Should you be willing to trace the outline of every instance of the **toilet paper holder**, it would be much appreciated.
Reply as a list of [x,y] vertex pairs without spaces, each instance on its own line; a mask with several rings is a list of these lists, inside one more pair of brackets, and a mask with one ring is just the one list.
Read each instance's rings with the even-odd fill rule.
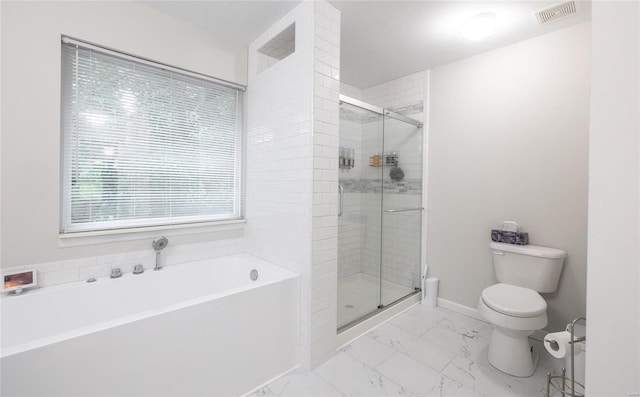
[[546,342],[548,342],[553,350],[558,350],[559,348],[559,343],[557,341],[553,340],[549,340],[545,339]]
[[586,336],[582,337],[575,338],[571,341],[569,341],[569,344],[577,343],[579,342],[586,341]]
[[[586,317],[578,317],[572,321],[572,322],[567,328],[571,334],[570,341],[568,342],[571,347],[571,376],[567,377],[565,368],[562,369],[562,375],[551,376],[551,372],[547,372],[547,378],[546,397],[550,397],[550,391],[551,387],[560,392],[563,397],[568,395],[572,397],[584,397],[584,386],[575,380],[575,343],[586,341],[586,336],[575,338],[575,326],[577,322],[584,321],[586,327]],[[566,389],[567,380],[571,383],[570,394]],[[576,392],[576,384],[582,389],[582,393]],[[553,382],[554,380],[558,380],[559,385]],[[548,341],[549,343],[558,343],[554,341]]]
[[[549,343],[552,349],[557,350],[559,347],[558,341],[549,339],[544,339],[544,341]],[[582,342],[586,340],[586,336],[575,338],[572,334],[572,339],[568,342],[570,345],[574,343]]]

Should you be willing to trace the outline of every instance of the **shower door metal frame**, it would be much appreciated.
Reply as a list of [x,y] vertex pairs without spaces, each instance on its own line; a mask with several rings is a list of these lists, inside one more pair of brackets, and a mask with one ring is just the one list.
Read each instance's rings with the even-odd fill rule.
[[423,128],[423,123],[419,121],[403,115],[394,112],[387,109],[381,108],[353,98],[340,94],[339,99],[340,103],[346,103],[363,109],[368,110],[383,116],[387,116],[394,119],[402,121],[415,126],[419,128]]
[[[351,97],[339,93],[339,104],[344,103],[373,112],[374,113],[404,122],[419,128],[423,128],[423,123],[419,121],[383,108],[378,107]],[[385,305],[382,304],[382,294],[378,295],[380,300],[377,309],[338,328],[338,333],[348,329],[360,323],[401,302],[412,298],[418,293],[422,292],[421,288],[416,288],[415,292],[400,298]],[[380,214],[381,218],[381,231],[383,227],[383,213],[418,211],[424,214],[424,195],[422,199],[423,206],[412,208],[403,208],[382,210]],[[380,290],[382,290],[382,241],[380,241]],[[342,202],[343,188],[339,184],[340,201],[338,217],[342,215]],[[424,245],[421,241],[420,247],[421,253],[421,262],[424,262]],[[384,198],[384,192],[381,197],[381,206],[383,206]],[[425,224],[423,219],[422,223],[422,233],[424,233]],[[424,181],[425,177],[424,173],[425,169],[423,163],[423,171],[422,180]],[[384,145],[384,120],[383,122],[383,147]],[[422,265],[419,271],[422,273]]]

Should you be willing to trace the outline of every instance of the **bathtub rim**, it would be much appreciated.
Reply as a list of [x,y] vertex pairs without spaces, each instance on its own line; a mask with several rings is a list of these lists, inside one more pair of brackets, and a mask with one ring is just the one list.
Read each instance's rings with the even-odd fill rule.
[[[220,262],[228,258],[235,258],[244,257],[261,263],[261,265],[272,266],[280,273],[278,278],[266,281],[262,280],[251,281],[240,286],[185,300],[158,308],[148,310],[106,321],[77,328],[73,330],[62,332],[5,348],[0,348],[0,359],[68,340],[147,318],[164,314],[224,297],[240,293],[245,291],[286,281],[292,279],[299,278],[300,275],[283,267],[246,253],[241,253],[177,264],[166,268],[167,270],[178,269],[184,266],[200,264],[207,262]],[[74,282],[30,290],[30,294],[43,294],[65,289],[90,288],[92,285],[82,281]],[[1,306],[6,299],[11,299],[16,297],[3,295],[0,301]],[[108,283],[109,277],[97,278],[98,283],[101,279]],[[123,278],[138,277],[131,274],[124,274]]]

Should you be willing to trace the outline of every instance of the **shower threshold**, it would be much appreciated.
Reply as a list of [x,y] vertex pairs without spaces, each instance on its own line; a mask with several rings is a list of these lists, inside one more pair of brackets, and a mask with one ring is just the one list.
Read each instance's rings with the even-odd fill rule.
[[339,334],[385,312],[390,309],[418,295],[419,298],[420,289],[416,289],[385,281],[383,281],[384,300],[392,300],[390,303],[376,307],[376,302],[379,303],[380,297],[380,279],[363,273],[358,273],[338,281],[338,334]]
[[407,301],[411,301],[411,304],[418,302],[412,299],[422,291],[418,289],[412,293],[397,300],[385,306],[379,307],[374,311],[367,314],[338,328],[337,333],[340,334],[366,321],[383,313],[383,312],[393,308],[403,302]]

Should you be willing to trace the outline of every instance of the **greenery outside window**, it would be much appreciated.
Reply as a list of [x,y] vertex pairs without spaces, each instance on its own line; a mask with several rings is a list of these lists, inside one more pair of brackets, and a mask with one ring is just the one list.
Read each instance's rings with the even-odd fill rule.
[[62,201],[61,232],[67,233],[243,219],[243,101],[244,87],[63,37],[62,56]]

